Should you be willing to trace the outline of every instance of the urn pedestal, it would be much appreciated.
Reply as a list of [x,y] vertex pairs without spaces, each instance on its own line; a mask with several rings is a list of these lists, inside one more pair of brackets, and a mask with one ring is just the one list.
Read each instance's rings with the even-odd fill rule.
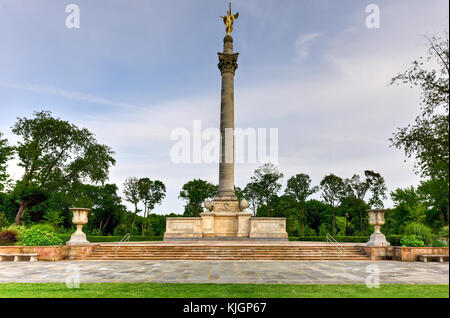
[[67,242],[66,245],[85,245],[90,243],[86,238],[86,234],[82,231],[82,227],[88,222],[88,214],[90,211],[90,209],[84,208],[71,208],[70,210],[72,211],[73,215],[72,222],[76,225],[77,229],[75,233],[72,234],[70,241]]
[[367,246],[390,246],[390,245],[389,241],[388,243],[385,237],[380,231],[381,226],[385,224],[385,222],[384,215],[386,210],[382,209],[374,209],[370,210],[366,210],[369,215],[369,224],[373,226],[375,230],[373,234],[370,237],[369,243],[368,241],[366,245]]

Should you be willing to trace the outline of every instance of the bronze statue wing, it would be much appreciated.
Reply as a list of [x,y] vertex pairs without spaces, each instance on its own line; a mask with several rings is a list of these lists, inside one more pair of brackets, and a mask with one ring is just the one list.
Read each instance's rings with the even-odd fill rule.
[[223,18],[223,21],[226,26],[227,22],[227,16],[223,16],[220,18]]
[[233,15],[233,18],[234,20],[238,18],[239,14],[238,11],[237,13]]

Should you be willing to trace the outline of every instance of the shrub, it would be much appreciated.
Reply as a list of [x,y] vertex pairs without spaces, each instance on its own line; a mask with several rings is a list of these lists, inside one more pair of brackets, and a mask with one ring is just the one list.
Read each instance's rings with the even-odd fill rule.
[[391,245],[392,246],[401,246],[401,240],[403,237],[403,235],[388,235],[387,234],[386,239]]
[[8,226],[10,224],[7,217],[6,218],[6,214],[3,212],[1,212],[0,215],[0,229],[1,229]]
[[61,245],[62,241],[55,233],[51,231],[47,231],[35,226],[26,231],[23,237],[22,241],[24,245],[29,246],[44,246]]
[[409,247],[424,247],[425,245],[424,241],[422,240],[420,236],[413,234],[411,234],[403,237],[400,242],[402,246]]
[[99,229],[92,229],[91,231],[91,235],[94,236],[102,236],[102,231]]
[[432,242],[432,247],[445,247],[449,245],[444,242],[437,240],[436,240]]
[[444,227],[443,227],[439,233],[439,238],[444,239],[448,241],[449,239],[449,227],[448,225]]
[[16,241],[21,241],[26,231],[27,230],[25,226],[19,225],[10,225],[9,227],[2,229],[4,230],[8,230],[16,232]]
[[419,237],[422,241],[426,243],[430,243],[432,240],[432,233],[431,229],[427,226],[423,224],[419,223],[410,223],[412,224],[408,224],[405,228],[405,234],[408,235],[415,235]]
[[4,229],[6,230],[0,231],[0,241],[12,242],[16,242],[18,239],[17,240],[18,234],[18,232],[14,230]]
[[32,229],[33,230],[39,229],[40,230],[46,232],[56,233],[56,231],[53,225],[49,223],[39,223],[32,225],[27,231]]

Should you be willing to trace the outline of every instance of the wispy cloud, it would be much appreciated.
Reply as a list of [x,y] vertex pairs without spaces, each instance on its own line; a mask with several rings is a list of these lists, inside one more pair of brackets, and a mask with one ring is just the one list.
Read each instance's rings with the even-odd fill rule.
[[4,87],[29,91],[39,93],[54,95],[76,100],[84,101],[86,102],[98,104],[109,105],[127,109],[132,108],[141,108],[139,106],[127,103],[113,101],[105,98],[91,95],[80,92],[64,90],[53,86],[47,85],[41,85],[26,83],[23,84],[19,83],[12,83],[0,82],[0,87]]
[[317,38],[321,36],[321,34],[319,33],[311,33],[307,34],[301,35],[296,39],[295,43],[295,45],[298,55],[298,59],[302,59],[306,58],[309,54],[309,46],[312,41]]

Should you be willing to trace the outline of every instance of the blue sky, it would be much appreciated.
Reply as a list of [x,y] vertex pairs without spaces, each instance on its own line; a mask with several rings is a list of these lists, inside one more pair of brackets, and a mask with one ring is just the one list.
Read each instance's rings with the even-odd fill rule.
[[[110,181],[121,185],[126,177],[133,176],[163,180],[168,188],[167,197],[156,213],[183,212],[183,201],[177,198],[182,185],[195,177],[218,183],[217,164],[175,164],[170,161],[170,132],[177,127],[192,129],[192,120],[202,120],[203,127],[219,127],[220,74],[217,68],[217,52],[221,51],[224,27],[219,16],[226,13],[228,1],[186,0],[118,1],[0,0],[0,129],[14,142],[10,129],[16,117],[31,116],[34,111],[45,109],[95,133],[99,141],[110,145],[116,152],[117,165],[112,169]],[[388,87],[389,79],[407,67],[413,59],[426,53],[424,34],[443,34],[448,24],[448,0],[407,0],[387,1],[333,0],[303,1],[235,0],[232,8],[240,13],[233,33],[235,50],[240,52],[236,76],[235,99],[236,127],[279,128],[279,166],[287,178],[299,172],[308,173],[317,185],[325,174],[334,173],[344,178],[371,168],[385,177],[390,190],[415,184],[420,180],[413,172],[411,159],[404,162],[403,152],[390,148],[388,139],[396,128],[412,122],[417,113],[418,93],[407,87]],[[367,29],[365,8],[370,2],[379,5],[381,14],[380,29]],[[66,7],[70,2],[80,6],[80,29],[65,28]],[[245,186],[257,165],[239,163],[236,167],[236,185]],[[12,161],[10,173],[18,178],[21,172]]]

